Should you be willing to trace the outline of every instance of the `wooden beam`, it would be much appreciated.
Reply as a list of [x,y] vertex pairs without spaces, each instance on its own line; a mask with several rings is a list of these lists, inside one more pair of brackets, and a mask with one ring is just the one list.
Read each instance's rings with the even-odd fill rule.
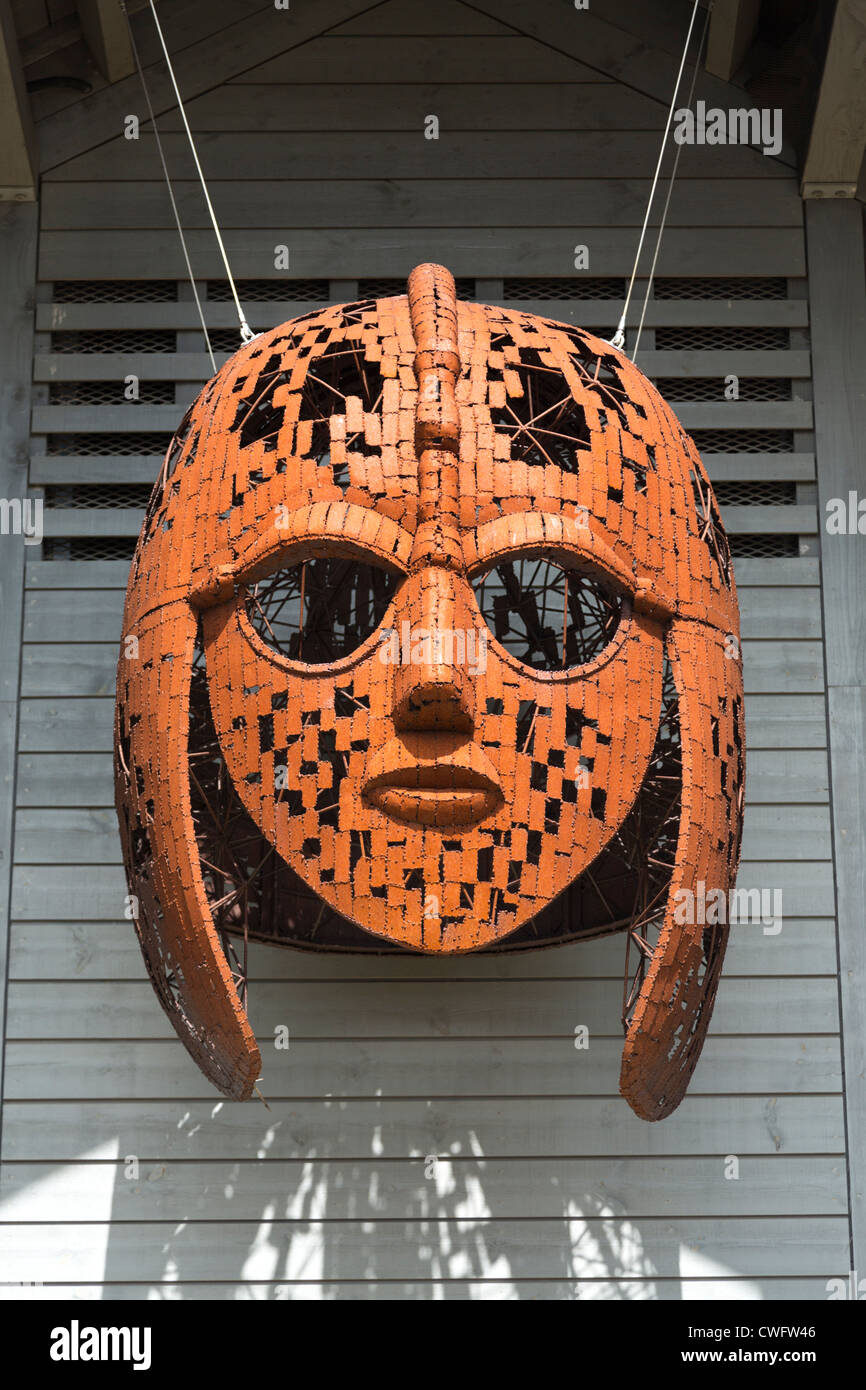
[[757,27],[762,0],[715,0],[711,16],[705,65],[708,72],[726,81],[731,81],[742,62],[750,46]]
[[866,588],[866,544],[850,514],[852,493],[855,500],[863,494],[862,440],[866,437],[866,392],[861,365],[866,357],[866,280],[864,274],[861,206],[848,201],[810,202],[806,206],[819,514],[826,524],[829,505],[840,500],[849,507],[848,534],[836,534],[825,529],[821,547],[832,818],[834,832],[842,1038],[845,1079],[853,1251],[851,1269],[863,1269],[866,1253],[866,997],[862,985],[866,959],[863,911],[866,883],[863,848],[866,843],[866,793],[862,779],[866,753],[866,626],[862,598]]
[[84,38],[98,68],[107,81],[113,83],[134,73],[135,64],[127,24],[119,0],[77,0],[77,8]]
[[13,18],[8,0],[0,0],[0,201],[33,201],[36,196],[38,160],[36,153],[36,143]]
[[[4,251],[0,258],[0,498],[8,500],[24,498],[27,486],[34,292],[38,218],[36,203],[25,206],[8,206],[0,212],[0,240]],[[19,693],[25,557],[28,548],[22,535],[8,533],[0,535],[0,768],[0,1037],[4,1037],[4,982],[6,977],[11,873],[19,714]],[[0,1054],[0,1088],[2,1092],[2,1058]]]
[[[316,4],[277,10],[271,0],[262,0],[261,8],[254,9],[251,1],[249,15],[239,21],[173,53],[173,63],[185,102],[282,52],[298,46],[370,7],[370,0],[317,0]],[[102,89],[74,107],[75,119],[70,119],[70,108],[64,108],[42,119],[38,125],[43,168],[55,167],[121,133],[125,115],[135,111],[144,117],[146,111],[138,77],[136,73]],[[176,106],[173,89],[161,58],[145,70],[156,117]],[[166,26],[166,40],[172,48],[171,23]]]
[[866,142],[866,12],[860,0],[839,0],[834,19],[801,182],[801,191],[804,198],[837,197],[854,198]]
[[[646,20],[652,19],[651,13],[632,21],[632,28],[618,27],[620,19],[602,17],[600,9],[615,11],[616,7],[592,7],[579,11],[569,4],[527,4],[522,0],[471,0],[474,10],[496,19],[556,50],[594,67],[603,75],[656,99],[666,111],[679,65],[681,45],[686,36],[689,10],[683,8],[680,35],[670,51],[665,51],[646,37]],[[726,108],[744,105],[743,90],[705,70],[698,73],[695,96],[704,98],[709,104]],[[782,159],[793,159],[792,148],[785,146]],[[717,7],[725,0],[716,0]]]

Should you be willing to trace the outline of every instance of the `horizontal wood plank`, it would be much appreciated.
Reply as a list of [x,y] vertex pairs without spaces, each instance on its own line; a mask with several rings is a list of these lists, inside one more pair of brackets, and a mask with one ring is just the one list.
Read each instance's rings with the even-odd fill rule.
[[505,1103],[499,1099],[449,1099],[441,1103],[424,1099],[273,1102],[269,1111],[258,1100],[242,1103],[218,1100],[169,1102],[8,1102],[4,1122],[4,1157],[7,1162],[35,1158],[43,1161],[70,1160],[109,1143],[148,1162],[181,1159],[239,1161],[256,1157],[262,1150],[269,1159],[403,1157],[461,1153],[498,1157],[610,1156],[612,1138],[619,1156],[683,1155],[690,1157],[726,1155],[844,1154],[844,1120],[841,1096],[766,1096],[688,1097],[664,1124],[643,1124],[629,1114],[621,1097],[588,1098],[552,1105],[548,1096]]
[[[617,1093],[622,1040],[603,1038],[591,1040],[591,1056],[582,1063],[572,1047],[552,1046],[549,1040],[523,1039],[392,1041],[295,1040],[286,1055],[266,1057],[267,1100],[301,1097],[425,1096],[538,1096],[609,1095]],[[170,1041],[66,1041],[58,1054],[53,1041],[9,1042],[7,1049],[10,1085],[7,1100],[157,1100],[214,1098],[209,1083],[194,1067],[178,1039]],[[839,1039],[835,1037],[729,1037],[710,1035],[689,1091],[691,1095],[839,1093],[842,1085]]]
[[[659,135],[653,131],[567,131],[552,140],[545,131],[441,131],[439,140],[424,139],[422,112],[416,130],[412,132],[382,130],[373,141],[366,132],[306,132],[304,139],[275,139],[267,133],[252,141],[247,133],[216,132],[201,134],[196,141],[204,171],[232,169],[236,181],[320,179],[324,169],[331,180],[366,178],[376,180],[453,178],[456,168],[464,179],[561,178],[563,168],[572,168],[584,179],[645,180],[658,157]],[[133,169],[139,180],[158,181],[161,175],[158,151],[150,131],[143,127],[139,141],[131,142],[120,133],[93,150],[43,175],[43,183],[127,181]],[[791,170],[747,148],[729,145],[706,148],[683,145],[678,178],[685,180],[791,180]],[[175,179],[194,179],[195,171],[183,132],[162,134],[165,157]],[[802,234],[751,227],[752,236],[765,229],[802,246]],[[784,260],[766,274],[784,274]]]
[[250,82],[290,87],[294,81],[316,79],[330,87],[357,80],[359,73],[374,73],[379,81],[430,83],[445,78],[452,82],[473,83],[479,74],[494,75],[497,81],[508,84],[515,81],[572,82],[599,82],[597,70],[512,31],[494,35],[442,36],[435,32],[420,36],[399,34],[398,38],[391,35],[344,36],[341,32],[314,38],[299,48],[282,53],[233,79],[233,85]]
[[[0,1259],[21,1280],[44,1278],[49,1271],[56,1277],[101,1278],[105,1270],[106,1246],[110,1246],[112,1273],[121,1280],[140,1276],[145,1269],[164,1271],[181,1261],[188,1278],[238,1278],[243,1270],[260,1266],[287,1278],[316,1278],[314,1270],[336,1265],[344,1277],[368,1278],[376,1271],[389,1278],[408,1279],[438,1270],[441,1260],[460,1273],[472,1268],[478,1275],[512,1273],[512,1277],[549,1278],[561,1272],[564,1259],[574,1273],[599,1271],[612,1234],[610,1217],[574,1215],[548,1219],[477,1219],[467,1228],[462,1217],[449,1212],[436,1217],[436,1236],[431,1239],[430,1220],[370,1221],[343,1218],[336,1226],[305,1216],[297,1222],[269,1220],[263,1232],[261,1221],[197,1223],[179,1233],[174,1223],[90,1223],[0,1226]],[[844,1269],[848,1258],[848,1222],[844,1217],[828,1216],[790,1221],[781,1218],[717,1219],[712,1222],[664,1218],[643,1218],[622,1272],[679,1274],[683,1246],[713,1263],[736,1266],[743,1275],[780,1275],[795,1270],[832,1276]]]
[[[12,923],[10,945],[10,980],[146,980],[146,972],[132,924],[118,916],[112,921],[28,921]],[[731,933],[724,963],[725,978],[766,975],[832,975],[836,967],[836,928],[832,918],[786,917],[780,934],[772,935],[745,926]],[[545,950],[494,955],[474,954],[448,959],[443,968],[446,979],[571,979],[614,978],[622,974],[625,949],[622,933],[609,937]],[[255,981],[435,979],[441,963],[419,955],[333,954],[324,959],[317,953],[249,943],[249,979]]]
[[[292,228],[336,227],[350,209],[354,226],[372,228],[419,226],[507,227],[524,225],[528,217],[546,227],[641,227],[652,181],[640,177],[624,182],[576,177],[507,177],[476,179],[455,178],[453,169],[434,179],[412,178],[292,180]],[[176,225],[163,181],[130,180],[127,166],[126,181],[46,182],[41,226],[47,231],[172,228]],[[709,178],[692,178],[676,184],[667,219],[668,227],[802,227],[802,206],[794,181]],[[222,228],[286,228],[286,188],[277,180],[229,180],[209,179],[209,188]],[[210,226],[198,183],[190,180],[172,182],[184,230]],[[414,140],[423,124],[416,107]]]
[[7,1300],[57,1300],[72,1303],[95,1301],[138,1302],[150,1296],[212,1302],[243,1300],[262,1301],[378,1301],[397,1297],[411,1301],[500,1301],[520,1298],[522,1289],[548,1301],[602,1300],[713,1301],[775,1300],[786,1303],[827,1299],[828,1283],[822,1276],[804,1275],[790,1277],[702,1276],[694,1264],[695,1276],[612,1279],[602,1278],[515,1280],[509,1278],[471,1279],[413,1279],[408,1285],[380,1279],[303,1281],[232,1280],[219,1283],[178,1279],[176,1269],[169,1270],[164,1279],[143,1279],[139,1282],[97,1281],[89,1284],[46,1281],[37,1286],[14,1286],[3,1291]]
[[[264,1045],[273,1044],[276,1028],[288,1027],[292,1036],[365,1038],[512,1037],[561,1037],[563,1046],[572,1047],[575,1024],[585,1025],[593,1036],[621,1038],[622,978],[605,981],[476,981],[443,977],[422,981],[388,980],[386,970],[381,981],[261,982],[251,992],[248,1005],[249,1020]],[[164,1039],[172,1034],[171,1026],[158,1006],[148,982],[113,982],[109,992],[103,982],[40,982],[12,982],[8,992],[8,1038],[39,1039],[50,1016],[53,1036],[66,1039]],[[835,1033],[838,1023],[836,980],[832,977],[766,977],[739,980],[735,988],[720,990],[713,1013],[713,1034]]]
[[[568,275],[573,271],[575,231],[527,225],[499,230],[463,228],[392,228],[387,235],[352,227],[286,232],[282,239],[267,231],[228,229],[224,239],[235,277],[267,277],[273,273],[276,245],[288,245],[292,275],[341,277],[407,275],[415,264],[438,257],[457,276]],[[659,275],[798,276],[804,273],[803,236],[799,229],[757,228],[750,229],[708,228],[697,238],[692,230],[672,228],[663,240],[658,267]],[[182,279],[186,268],[175,231],[45,232],[40,239],[39,275],[48,280],[75,278],[123,278],[134,264],[139,275]],[[634,229],[612,229],[585,236],[593,275],[626,275],[634,256]],[[222,278],[224,269],[211,232],[193,230],[186,238],[197,275]],[[599,162],[609,160],[609,150]]]

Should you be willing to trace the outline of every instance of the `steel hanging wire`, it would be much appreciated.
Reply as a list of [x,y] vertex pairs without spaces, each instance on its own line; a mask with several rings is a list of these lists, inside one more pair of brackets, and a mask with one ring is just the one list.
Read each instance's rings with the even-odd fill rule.
[[249,325],[241,305],[223,241],[189,124],[156,8],[155,0],[150,0],[150,8],[168,69],[174,91],[212,224],[239,319],[241,339],[245,343],[250,342],[256,336]]
[[215,359],[195,279],[179,212],[151,100],[134,35],[125,3],[121,0],[122,9],[126,20],[132,51],[143,91],[163,173],[169,196],[190,283],[213,372],[217,370]]
[[622,350],[625,346],[625,328],[641,255],[648,227],[652,207],[661,172],[662,165],[682,79],[687,59],[700,0],[694,0],[691,16],[671,100],[649,196],[622,313],[615,332],[609,341],[613,347]]
[[[148,0],[150,9],[194,162],[212,225],[239,320],[240,337],[243,343],[251,342],[256,335],[250,327],[240,301],[226,250],[188,120],[171,59],[154,1]],[[146,83],[139,63],[139,71],[147,95]],[[147,96],[149,109],[152,104]],[[164,160],[163,167],[168,177]]]
[[[666,196],[657,233],[653,257],[647,282],[640,318],[631,355],[632,361],[636,359],[649,301],[652,291],[662,238],[665,228],[683,146],[678,143],[669,181]],[[707,5],[702,31],[697,47],[687,101],[687,106],[691,108],[695,91],[700,57],[707,31],[712,5]]]

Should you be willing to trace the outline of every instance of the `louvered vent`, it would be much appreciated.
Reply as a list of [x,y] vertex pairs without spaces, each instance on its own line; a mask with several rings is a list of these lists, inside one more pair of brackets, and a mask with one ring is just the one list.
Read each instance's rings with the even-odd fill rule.
[[[140,406],[172,406],[179,397],[176,382],[165,377],[140,382],[138,404],[126,401],[123,375],[112,361],[99,380],[48,381],[48,404],[94,409],[91,429],[65,433],[56,428],[34,452],[43,452],[46,506],[55,513],[91,511],[103,517],[91,529],[116,530],[129,523],[109,519],[111,511],[142,511],[149,502],[150,482],[108,483],[66,481],[67,468],[74,478],[74,466],[59,462],[53,478],[48,460],[143,459],[137,477],[155,476],[172,438],[169,431],[94,431],[100,408],[128,404],[130,427]],[[175,303],[179,289],[174,281],[105,281],[56,281],[50,297],[58,304],[77,304],[74,329],[59,329],[51,334],[51,353],[126,356],[177,352],[175,328],[98,328],[103,311],[97,307],[89,318],[86,306]],[[790,333],[786,327],[689,323],[655,327],[656,351],[709,352],[785,351],[791,348]],[[549,302],[556,317],[556,301],[596,301],[606,322],[627,291],[624,277],[516,276],[504,280],[504,301]],[[657,300],[778,300],[787,297],[785,278],[747,277],[709,280],[670,276],[655,282],[654,295]],[[705,429],[692,432],[698,449],[706,455],[787,454],[794,452],[794,432],[780,429]],[[239,282],[241,303],[329,303],[331,298],[328,279],[286,280],[278,277]],[[127,560],[134,550],[133,536],[102,535],[90,537],[48,537],[43,544],[43,558],[73,560]],[[795,505],[796,483],[783,480],[719,481],[715,492],[723,508]],[[671,402],[724,402],[723,376],[659,377],[657,387]],[[757,535],[731,535],[733,555],[768,559],[799,554],[798,537],[782,533]],[[758,403],[790,400],[795,386],[788,377],[739,376],[739,400]],[[406,293],[404,277],[371,277],[358,282],[358,297],[367,300]],[[242,347],[235,325],[212,330],[213,349],[222,357]],[[225,305],[232,299],[226,280],[207,281],[206,302]],[[456,282],[461,298],[475,298],[476,280],[466,276]],[[200,355],[205,347],[202,339],[184,338],[184,350]],[[114,477],[122,479],[124,464],[119,461]],[[191,396],[196,388],[184,381],[184,391]],[[184,409],[177,404],[178,423]],[[149,313],[149,323],[161,322]]]
[[691,436],[700,453],[769,453],[776,454],[793,452],[793,432],[782,430],[737,430],[700,429],[691,431]]
[[[723,377],[696,378],[683,377],[657,378],[655,383],[662,396],[671,402],[725,401],[725,381]],[[773,401],[790,400],[792,396],[792,384],[789,378],[752,378],[740,376],[738,380],[738,401]]]
[[145,509],[152,489],[150,485],[135,484],[127,485],[76,484],[72,485],[51,485],[45,489],[45,505],[50,508],[115,510],[120,509]]
[[158,455],[161,459],[165,454],[172,437],[170,433],[163,432],[107,433],[76,433],[47,435],[46,453],[51,456],[96,457]]
[[796,484],[790,481],[760,480],[723,480],[714,484],[714,493],[720,506],[782,506],[796,504]]
[[697,327],[658,327],[655,332],[655,346],[658,351],[734,351],[787,350],[791,344],[789,330],[785,328],[761,326],[723,326],[716,325]]
[[783,277],[700,278],[688,277],[658,277],[654,283],[654,298],[661,300],[778,300],[787,298],[787,280]]
[[42,548],[42,559],[49,561],[130,561],[134,552],[137,538],[123,536],[119,537],[93,537],[51,538],[44,540]]
[[101,354],[127,354],[174,353],[176,349],[176,335],[174,331],[147,329],[115,330],[67,330],[52,332],[51,337],[51,352],[56,353]]
[[177,281],[125,281],[107,280],[103,281],[58,281],[53,283],[52,298],[56,303],[125,303],[170,302],[177,300]]
[[[329,301],[329,281],[325,279],[301,279],[291,280],[275,278],[271,279],[253,279],[236,281],[238,295],[242,305],[255,302]],[[212,302],[233,302],[228,280],[207,280],[207,301]]]
[[733,558],[752,558],[769,559],[789,557],[796,557],[799,553],[798,537],[788,534],[770,534],[748,535],[735,534],[728,537]]
[[[232,355],[244,346],[238,326],[226,329],[209,329],[209,337],[212,349],[215,355]],[[206,350],[203,337],[201,343],[201,350]]]
[[[358,280],[358,299],[376,299],[404,295],[406,291],[406,277],[375,277]],[[473,299],[475,292],[475,278],[459,277],[455,280],[458,299]]]
[[[49,388],[49,405],[91,405],[95,406],[110,405],[122,405],[129,402],[125,394],[127,388],[122,380],[96,381],[52,382]],[[141,404],[172,404],[175,400],[175,381],[139,381],[137,401]]]
[[571,277],[512,277],[504,279],[504,299],[528,301],[567,300],[624,300],[626,289],[626,278],[610,277],[575,276]]

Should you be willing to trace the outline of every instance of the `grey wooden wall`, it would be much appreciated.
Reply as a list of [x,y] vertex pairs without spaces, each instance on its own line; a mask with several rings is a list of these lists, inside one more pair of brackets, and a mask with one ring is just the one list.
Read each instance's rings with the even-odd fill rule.
[[[45,545],[26,556],[2,1150],[3,1277],[78,1296],[280,1297],[817,1298],[850,1267],[809,342],[809,298],[802,213],[793,161],[733,147],[685,149],[640,358],[700,443],[733,538],[743,617],[748,743],[748,806],[740,886],[783,890],[784,929],[736,928],[708,1043],[687,1100],[669,1121],[643,1125],[617,1096],[622,943],[616,940],[505,959],[375,961],[254,950],[250,1012],[265,1049],[264,1105],[224,1103],[207,1088],[165,1022],[145,976],[124,903],[109,770],[113,676],[128,558],[165,440],[208,370],[151,134],[123,139],[122,114],[145,111],[133,85],[113,99],[111,121],[59,94],[45,96],[30,478],[45,500]],[[331,298],[387,291],[423,258],[449,263],[466,292],[612,332],[637,236],[682,32],[682,4],[615,5],[410,3],[300,5],[280,16],[237,0],[163,7],[218,213],[254,327],[264,328]],[[235,346],[231,309],[176,114],[160,122],[194,261],[221,354]],[[698,94],[739,106],[742,96],[705,77]],[[266,1042],[280,1022],[291,1026],[292,1049],[277,1053]],[[126,374],[141,376],[141,401],[122,401]],[[740,400],[723,400],[722,377],[740,376]],[[578,1023],[592,1029],[588,1053],[572,1045]],[[574,246],[589,247],[589,270],[574,271]],[[274,270],[276,245],[289,246],[289,272]],[[156,59],[141,16],[136,19],[147,62]],[[439,140],[423,136],[428,114],[440,119]]]

